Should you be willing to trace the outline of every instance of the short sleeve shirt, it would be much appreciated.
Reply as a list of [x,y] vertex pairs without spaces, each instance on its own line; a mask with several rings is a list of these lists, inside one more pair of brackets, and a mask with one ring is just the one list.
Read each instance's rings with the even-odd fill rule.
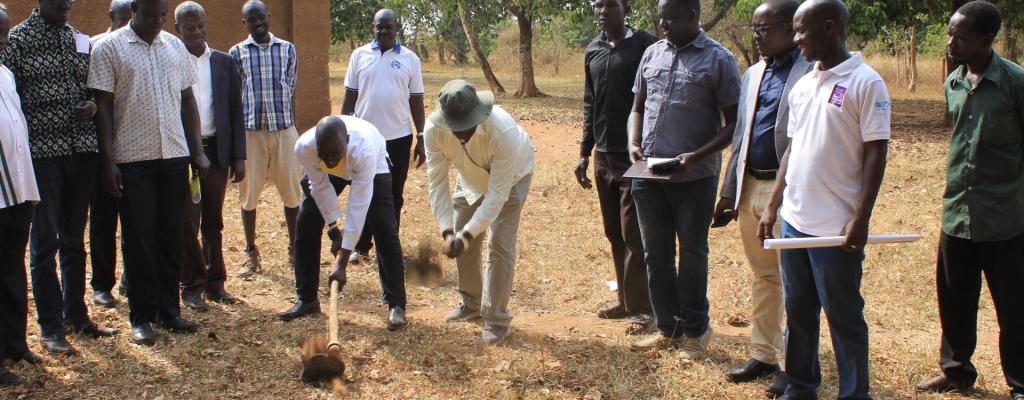
[[352,53],[345,80],[346,91],[359,92],[354,115],[373,124],[387,140],[402,138],[411,134],[409,97],[414,95],[423,96],[424,90],[420,60],[414,52],[396,43],[392,49],[382,52],[376,41],[361,47]]
[[826,71],[820,70],[820,63],[794,85],[789,96],[790,111],[788,134],[792,139],[786,175],[786,188],[780,213],[786,222],[802,233],[813,236],[839,236],[855,214],[863,173],[863,142],[890,139],[891,105],[886,85],[880,76],[855,53],[849,59]]
[[130,26],[110,33],[104,40],[99,42],[94,50],[89,75],[88,86],[93,89],[114,94],[114,124],[113,159],[117,164],[141,161],[187,157],[189,153],[181,116],[181,92],[196,83],[196,69],[184,44],[176,37],[162,30],[150,45],[140,38]]
[[[673,157],[699,149],[715,137],[722,125],[721,109],[737,105],[739,99],[740,77],[735,57],[723,46],[709,37],[701,30],[696,38],[688,44],[677,48],[665,39],[649,46],[641,60],[632,91],[638,95],[646,95],[641,148],[646,157]],[[679,179],[683,181],[691,181],[718,175],[722,162],[720,153],[689,167]]]

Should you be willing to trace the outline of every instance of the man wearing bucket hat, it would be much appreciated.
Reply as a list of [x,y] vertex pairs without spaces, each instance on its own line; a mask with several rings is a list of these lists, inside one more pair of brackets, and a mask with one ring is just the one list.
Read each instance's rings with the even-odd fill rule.
[[[454,80],[447,83],[440,92],[437,110],[430,116],[425,132],[425,142],[431,206],[445,242],[445,254],[456,259],[462,303],[445,316],[446,321],[467,321],[483,317],[484,325],[481,341],[485,344],[495,344],[504,340],[510,333],[511,314],[508,306],[512,288],[516,254],[517,234],[521,211],[526,199],[535,163],[533,146],[526,133],[505,110],[495,105],[492,92],[476,92],[474,85],[462,80]],[[487,267],[481,265],[483,233],[489,229],[490,233]],[[448,165],[454,166],[457,176],[454,193],[450,190]]]

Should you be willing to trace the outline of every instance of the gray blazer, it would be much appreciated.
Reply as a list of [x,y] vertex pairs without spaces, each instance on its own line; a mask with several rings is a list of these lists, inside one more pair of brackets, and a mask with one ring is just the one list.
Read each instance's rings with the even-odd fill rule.
[[[742,79],[741,85],[740,100],[738,106],[736,127],[732,139],[732,153],[726,169],[725,181],[721,191],[720,197],[734,199],[734,209],[738,208],[740,196],[742,192],[742,183],[745,176],[749,140],[756,108],[759,89],[766,67],[766,61],[762,60],[746,70]],[[790,143],[787,133],[789,114],[788,96],[792,88],[800,78],[813,69],[814,63],[810,62],[802,54],[795,61],[783,92],[777,115],[775,134],[776,151],[780,162]]]

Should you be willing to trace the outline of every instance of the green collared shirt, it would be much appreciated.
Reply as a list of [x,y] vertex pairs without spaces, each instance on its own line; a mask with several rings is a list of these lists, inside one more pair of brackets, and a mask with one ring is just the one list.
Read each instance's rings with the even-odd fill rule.
[[978,242],[1004,241],[1024,232],[1024,131],[1022,121],[1024,114],[1024,69],[1010,61],[1003,59],[993,51],[991,63],[974,88],[966,78],[966,66],[961,66],[948,77],[944,85],[949,111],[954,123],[947,159],[947,185],[943,199],[942,230],[948,235]]

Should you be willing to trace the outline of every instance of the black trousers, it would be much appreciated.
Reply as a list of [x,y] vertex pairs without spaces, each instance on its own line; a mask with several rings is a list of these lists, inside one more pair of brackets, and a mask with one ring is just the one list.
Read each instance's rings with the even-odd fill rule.
[[[207,177],[201,179],[201,203],[193,204],[190,193],[184,196],[186,215],[183,262],[180,279],[182,296],[200,294],[204,291],[211,292],[222,290],[226,279],[226,272],[222,249],[223,207],[229,173],[229,166],[222,166],[212,161]],[[214,140],[204,141],[204,150],[209,160],[217,160],[217,148]],[[201,232],[202,238],[201,245],[198,237]]]
[[618,288],[618,300],[628,313],[635,314],[640,313],[651,314],[651,306],[643,244],[636,209],[631,192],[631,180],[621,178],[632,163],[627,153],[612,153],[596,152],[595,157],[595,184],[599,199],[605,235],[610,243]]
[[[95,154],[76,155],[32,160],[41,198],[34,215],[30,236],[30,272],[38,322],[43,336],[63,336],[65,322],[83,323],[89,319],[86,305],[84,300],[86,256],[84,240],[89,205],[93,191],[99,157]],[[59,276],[56,262],[59,256]]]
[[29,351],[26,340],[27,308],[27,280],[25,264],[26,248],[29,238],[33,206],[27,203],[17,205],[0,209],[0,363],[7,359],[19,360]]
[[154,321],[157,316],[172,318],[180,315],[180,304],[178,300],[178,286],[182,260],[185,217],[185,205],[182,200],[188,195],[187,157],[119,164],[124,188],[122,196],[118,201],[122,227],[123,249],[128,281],[129,318],[132,325]]
[[[117,244],[116,246],[118,220],[117,199],[98,184],[93,192],[90,208],[89,227],[91,270],[91,276],[90,285],[94,292],[105,291],[110,292],[117,281],[115,273],[117,262]],[[121,286],[126,293],[127,288],[126,281],[122,267]]]
[[970,240],[949,236],[943,233],[940,237],[937,265],[937,277],[939,312],[943,332],[940,353],[940,365],[947,377],[973,383],[977,377],[977,371],[971,360],[977,341],[977,315],[983,274],[988,282],[1000,327],[999,346],[1001,361],[1005,379],[1013,391],[1024,393],[1024,290],[1024,234],[1005,241],[993,242],[974,242]]
[[[405,271],[401,244],[398,236],[391,190],[391,174],[376,174],[373,184],[373,194],[366,218],[366,223],[373,231],[377,240],[377,262],[384,302],[388,304],[389,308],[406,306]],[[297,223],[295,243],[295,274],[297,298],[302,301],[316,301],[318,292],[321,244],[325,222],[310,192],[308,179],[304,177],[300,183],[304,194],[300,207]],[[330,181],[339,195],[350,182],[338,177],[330,176]]]
[[[400,231],[401,210],[404,204],[404,189],[407,179],[410,166],[411,149],[413,142],[413,134],[408,136],[396,139],[386,141],[386,148],[391,164],[391,182],[390,187],[394,204],[394,208],[396,232]],[[366,224],[364,228],[359,241],[356,245],[354,250],[361,253],[366,254],[373,246],[373,233],[370,225]]]

